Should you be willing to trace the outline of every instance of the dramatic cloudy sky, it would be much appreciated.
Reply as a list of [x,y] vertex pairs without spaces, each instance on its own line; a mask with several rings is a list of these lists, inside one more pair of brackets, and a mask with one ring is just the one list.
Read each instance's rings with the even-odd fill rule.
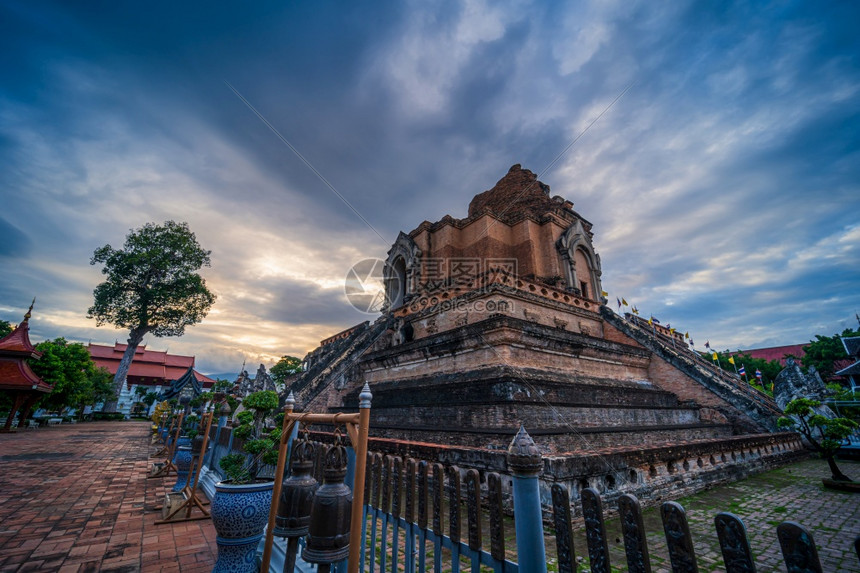
[[[180,338],[146,339],[150,348],[195,355],[203,372],[237,371],[243,361],[271,364],[281,354],[303,355],[325,337],[367,318],[348,305],[342,287],[348,267],[363,257],[383,257],[398,233],[447,214],[463,218],[472,195],[489,188],[516,162],[534,171],[594,224],[595,245],[603,260],[605,290],[692,334],[696,343],[731,349],[797,343],[857,325],[860,295],[860,4],[853,2],[444,2],[79,3],[6,0],[0,9],[0,316],[17,323],[34,295],[38,297],[31,336],[111,343],[128,334],[85,318],[101,270],[88,264],[94,249],[107,243],[119,247],[129,229],[170,219],[187,221],[213,259],[204,275],[219,300],[205,321]],[[237,91],[362,215],[358,216],[249,109]],[[560,158],[562,152],[629,86],[629,90]]]

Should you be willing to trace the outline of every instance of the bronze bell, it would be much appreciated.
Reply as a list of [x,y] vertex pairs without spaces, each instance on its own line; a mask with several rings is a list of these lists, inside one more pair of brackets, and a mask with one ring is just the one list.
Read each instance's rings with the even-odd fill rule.
[[283,480],[276,519],[276,524],[273,531],[274,535],[282,537],[302,537],[308,534],[313,497],[319,486],[317,482],[311,474],[313,469],[314,451],[313,446],[307,438],[296,440],[293,450],[291,465],[291,475]]
[[324,483],[316,492],[313,498],[307,542],[301,556],[307,562],[320,564],[337,562],[347,557],[349,553],[350,522],[352,503],[352,490],[343,482],[347,469],[347,454],[338,432],[335,440],[335,444],[328,449],[324,458]]

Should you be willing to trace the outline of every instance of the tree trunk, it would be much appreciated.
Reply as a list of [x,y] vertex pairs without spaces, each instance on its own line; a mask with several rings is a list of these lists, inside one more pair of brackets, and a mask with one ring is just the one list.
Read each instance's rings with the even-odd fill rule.
[[133,328],[127,341],[127,348],[119,365],[115,375],[113,384],[115,397],[111,400],[106,401],[103,407],[103,412],[116,412],[118,402],[118,398],[126,381],[126,377],[138,346],[142,341],[146,331]]
[[841,472],[836,463],[834,456],[832,455],[826,457],[830,470],[832,474],[832,479],[838,481],[852,481],[850,478]]

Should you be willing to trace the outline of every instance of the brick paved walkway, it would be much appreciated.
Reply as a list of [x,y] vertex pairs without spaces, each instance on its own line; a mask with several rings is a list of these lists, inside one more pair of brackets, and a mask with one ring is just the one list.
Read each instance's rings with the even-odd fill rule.
[[20,431],[15,434],[0,434],[0,554],[0,571],[169,571],[196,572],[211,571],[216,555],[215,532],[210,520],[161,525],[154,525],[161,512],[146,510],[161,503],[166,489],[175,482],[175,477],[146,480],[150,455],[156,449],[150,445],[147,422],[94,422]]

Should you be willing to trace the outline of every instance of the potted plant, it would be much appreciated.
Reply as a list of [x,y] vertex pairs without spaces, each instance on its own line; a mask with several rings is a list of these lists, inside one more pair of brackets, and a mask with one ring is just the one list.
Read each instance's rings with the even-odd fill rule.
[[256,548],[268,519],[274,482],[272,478],[259,478],[258,474],[263,464],[274,464],[277,460],[278,447],[280,439],[280,427],[268,431],[265,427],[266,418],[278,408],[278,395],[273,391],[261,391],[249,394],[241,402],[243,410],[236,415],[240,424],[233,429],[234,437],[243,441],[242,446],[243,453],[232,453],[222,457],[219,464],[227,478],[215,485],[215,494],[211,507],[211,514],[217,534],[218,556],[213,572],[257,572]]
[[780,428],[796,430],[802,434],[813,448],[827,461],[832,475],[831,479],[823,478],[823,482],[825,486],[848,491],[860,492],[860,483],[853,481],[840,470],[836,463],[835,456],[836,452],[841,446],[843,441],[858,428],[858,424],[850,419],[838,417],[829,418],[815,411],[821,404],[819,401],[807,398],[797,398],[786,405],[784,412],[792,418],[785,417],[777,419],[777,424]]

